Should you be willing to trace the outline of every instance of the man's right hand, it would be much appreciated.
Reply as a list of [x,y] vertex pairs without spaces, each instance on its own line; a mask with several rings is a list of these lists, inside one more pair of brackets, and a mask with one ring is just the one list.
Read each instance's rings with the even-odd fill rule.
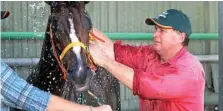
[[89,48],[90,50],[90,52],[97,65],[101,66],[102,67],[105,65],[103,64],[109,61],[107,60],[115,60],[114,53],[114,49],[113,45],[114,45],[113,41],[108,38],[104,33],[95,28],[93,28],[93,32],[95,36],[96,35],[99,38],[105,41],[106,42],[102,42],[96,39],[95,41],[90,42]]
[[92,111],[112,111],[111,107],[108,105],[101,105],[103,106],[94,107],[93,106]]
[[104,51],[106,51],[106,53],[110,58],[114,58],[114,47],[113,46],[114,44],[112,40],[102,32],[96,28],[94,27],[93,26],[93,31],[94,35],[95,35],[101,39],[105,41],[106,42],[102,42],[98,40],[95,41],[96,45],[97,44],[102,48],[103,48]]

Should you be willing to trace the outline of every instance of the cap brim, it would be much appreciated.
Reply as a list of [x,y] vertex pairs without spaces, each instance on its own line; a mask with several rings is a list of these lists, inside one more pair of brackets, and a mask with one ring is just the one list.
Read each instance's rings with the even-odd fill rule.
[[158,19],[152,18],[146,18],[145,23],[148,25],[157,25],[158,27],[165,28],[173,28],[170,26],[166,26],[161,24]]
[[4,19],[8,17],[10,13],[8,12],[10,11],[1,11],[1,19]]

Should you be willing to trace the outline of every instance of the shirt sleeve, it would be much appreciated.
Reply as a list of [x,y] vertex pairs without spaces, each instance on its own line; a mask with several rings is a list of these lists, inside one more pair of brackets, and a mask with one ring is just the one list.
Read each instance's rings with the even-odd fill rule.
[[[141,57],[146,53],[148,53],[148,55],[153,52],[152,47],[151,45],[143,45],[139,46],[127,45],[129,44],[122,45],[122,41],[116,41],[114,44],[114,48],[115,60],[120,63],[124,64],[132,68],[137,68],[139,67],[139,63],[141,63],[141,61],[146,57]],[[139,58],[143,58],[141,59]]]
[[3,63],[1,63],[1,94],[6,98],[13,102],[19,107],[20,107],[25,110],[34,111],[41,111],[46,110],[51,94],[43,91],[27,83],[25,80],[18,76],[19,75],[10,68],[10,67]]
[[202,90],[204,90],[204,78],[201,78],[197,76],[200,74],[205,72],[199,71],[201,72],[196,72],[192,69],[190,68],[182,67],[178,69],[177,73],[170,74],[165,76],[158,76],[154,74],[148,74],[148,73],[141,70],[135,69],[134,70],[133,89],[133,94],[136,95],[137,95],[143,98],[152,99],[169,99],[167,100],[174,99],[180,99],[191,96],[194,96],[194,92],[198,92]]

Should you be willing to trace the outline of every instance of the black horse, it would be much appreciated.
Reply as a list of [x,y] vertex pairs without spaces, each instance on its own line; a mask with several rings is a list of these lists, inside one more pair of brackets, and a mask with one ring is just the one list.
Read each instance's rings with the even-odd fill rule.
[[116,79],[104,69],[100,67],[96,66],[97,71],[93,70],[95,65],[92,62],[91,57],[88,50],[89,38],[89,34],[92,28],[91,20],[85,9],[85,5],[89,2],[79,1],[80,2],[62,1],[58,1],[56,2],[45,2],[51,6],[51,15],[49,16],[48,25],[46,31],[45,39],[43,43],[40,61],[33,72],[27,79],[28,82],[41,89],[47,91],[71,101],[94,106],[97,106],[101,104],[106,104],[110,105],[114,111],[121,111],[120,96],[120,88],[118,80]]

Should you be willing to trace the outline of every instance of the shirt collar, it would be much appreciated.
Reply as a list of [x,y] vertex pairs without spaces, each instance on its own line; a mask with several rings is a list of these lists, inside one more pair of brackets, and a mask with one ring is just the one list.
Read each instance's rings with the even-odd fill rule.
[[187,51],[187,47],[185,46],[178,52],[177,53],[174,57],[173,57],[168,60],[169,65],[170,64],[172,64],[176,63],[176,60],[180,57],[184,55]]

